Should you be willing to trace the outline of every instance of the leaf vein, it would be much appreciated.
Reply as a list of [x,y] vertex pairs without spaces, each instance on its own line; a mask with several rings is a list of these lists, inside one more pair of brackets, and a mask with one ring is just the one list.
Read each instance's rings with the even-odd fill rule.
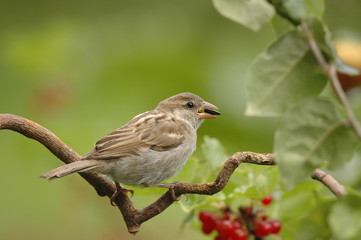
[[314,146],[311,150],[302,160],[302,162],[304,162],[312,156],[321,145],[333,131],[334,131],[339,127],[345,124],[345,120],[339,120],[335,122],[328,128],[326,130],[314,145]]
[[258,106],[262,106],[266,101],[265,101],[268,97],[276,88],[278,86],[284,81],[291,71],[292,70],[296,67],[298,63],[300,63],[302,59],[306,56],[307,53],[310,49],[308,45],[304,50],[304,52],[297,58],[295,60],[286,71],[282,74],[280,76],[268,90],[263,96],[258,103]]

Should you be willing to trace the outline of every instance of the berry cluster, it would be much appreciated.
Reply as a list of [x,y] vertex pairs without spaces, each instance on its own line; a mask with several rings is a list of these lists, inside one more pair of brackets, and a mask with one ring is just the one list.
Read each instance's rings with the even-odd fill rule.
[[[268,219],[263,208],[256,209],[251,206],[241,206],[238,213],[234,213],[228,208],[224,210],[222,216],[202,210],[199,214],[199,218],[202,223],[202,230],[204,234],[208,235],[215,231],[219,234],[213,239],[218,240],[247,240],[248,236],[254,235],[256,239],[261,239],[271,234],[278,234],[281,229],[281,222],[275,219]],[[261,201],[261,203],[266,206],[272,203],[272,196],[268,196]]]
[[202,229],[203,233],[207,235],[211,233],[215,230],[219,233],[215,240],[246,240],[248,236],[246,232],[243,227],[243,223],[237,218],[231,219],[232,212],[228,211],[224,211],[224,216],[221,218],[220,216],[205,211],[199,212],[199,217],[202,223]]

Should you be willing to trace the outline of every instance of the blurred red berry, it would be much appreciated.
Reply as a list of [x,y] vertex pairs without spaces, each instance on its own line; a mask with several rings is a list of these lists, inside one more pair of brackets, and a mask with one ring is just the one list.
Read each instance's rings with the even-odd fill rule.
[[203,224],[202,227],[202,232],[207,235],[211,233],[214,229],[214,226],[210,224]]
[[237,229],[234,231],[233,238],[231,239],[236,240],[247,240],[247,234],[241,229]]
[[253,224],[255,227],[255,228],[261,224],[263,222],[261,218],[255,217],[253,220]]
[[205,211],[201,211],[199,214],[199,219],[203,222],[210,218],[211,214],[211,213]]
[[240,210],[244,217],[247,218],[251,216],[252,216],[253,208],[251,207],[241,207]]
[[231,211],[225,211],[224,214],[224,218],[222,219],[229,220],[230,220],[232,213]]
[[[216,240],[246,240],[250,237],[254,237],[257,239],[261,239],[271,234],[278,234],[281,229],[281,224],[279,220],[273,219],[268,219],[264,208],[254,209],[250,206],[243,206],[239,208],[241,216],[237,217],[232,216],[233,214],[231,210],[222,211],[224,217],[205,211],[201,211],[199,214],[199,218],[202,223],[202,229],[203,233],[207,235],[211,233],[215,230],[218,232],[217,236],[213,238]],[[262,200],[262,203],[266,205],[270,204],[272,201],[272,196],[270,195]],[[247,227],[251,224],[250,228],[255,230],[249,231]]]
[[216,229],[221,237],[231,237],[234,231],[235,230],[233,225],[231,221],[227,220],[223,220],[217,224]]
[[270,204],[271,203],[273,199],[271,195],[268,195],[268,196],[261,200],[262,204],[266,206]]
[[270,234],[272,229],[272,227],[270,223],[268,222],[262,222],[257,225],[255,229],[255,233],[256,237],[257,237],[261,238],[266,236]]
[[235,229],[241,229],[242,227],[242,222],[239,220],[241,219],[235,218],[232,223]]
[[271,220],[269,220],[269,222],[271,226],[271,233],[276,234],[278,234],[279,233],[281,229],[281,225],[280,221],[273,219]]
[[209,234],[213,231],[220,220],[220,219],[217,215],[204,211],[203,211],[199,213],[199,219],[201,220],[202,224],[202,229],[203,233],[208,234]]

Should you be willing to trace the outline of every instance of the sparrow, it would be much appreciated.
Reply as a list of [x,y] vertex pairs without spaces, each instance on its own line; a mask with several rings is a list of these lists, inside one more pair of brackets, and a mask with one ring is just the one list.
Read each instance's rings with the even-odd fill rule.
[[174,193],[174,183],[161,183],[179,172],[183,167],[196,149],[197,134],[197,130],[204,120],[215,118],[219,115],[218,108],[214,105],[205,101],[200,97],[192,93],[187,92],[178,94],[161,101],[155,109],[143,113],[136,116],[125,125],[107,135],[99,140],[95,144],[95,148],[79,160],[59,167],[39,176],[51,180],[63,177],[76,172],[85,172],[92,171],[106,175],[115,182],[116,190],[110,199],[112,205],[114,205],[115,198],[122,192],[126,194],[129,192],[133,195],[134,191],[121,186],[120,184],[143,187],[161,187],[168,188],[171,193],[174,200],[177,200]]

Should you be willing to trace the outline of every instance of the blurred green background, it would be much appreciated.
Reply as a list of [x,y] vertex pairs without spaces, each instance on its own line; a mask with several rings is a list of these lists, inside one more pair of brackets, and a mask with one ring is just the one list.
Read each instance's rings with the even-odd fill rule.
[[[253,32],[220,16],[213,7],[211,1],[202,0],[196,1],[137,0],[129,1],[89,1],[80,0],[46,1],[42,0],[22,1],[11,1],[1,0],[0,5],[0,112],[16,114],[30,119],[48,128],[81,155],[91,150],[98,139],[126,123],[134,116],[155,107],[159,101],[177,93],[188,91],[198,94],[206,100],[218,106],[223,115],[219,119],[206,122],[198,131],[200,144],[205,134],[217,138],[225,145],[229,154],[238,151],[272,152],[273,131],[277,126],[277,119],[244,117],[245,100],[243,86],[247,68],[255,56],[263,50],[276,36],[270,25],[265,26],[258,32]],[[206,239],[201,232],[188,227],[182,232],[179,227],[185,214],[175,204],[158,216],[143,224],[139,233],[135,237],[128,234],[121,215],[118,210],[109,204],[109,199],[97,197],[95,191],[77,175],[71,176],[51,183],[39,179],[38,175],[63,164],[40,144],[11,131],[0,131],[0,146],[2,169],[0,176],[0,239],[168,239]],[[326,1],[326,21],[333,32],[361,37],[360,16],[361,3],[355,0],[341,1]],[[133,198],[138,208],[143,207],[156,199],[157,195],[145,196],[137,189]]]

